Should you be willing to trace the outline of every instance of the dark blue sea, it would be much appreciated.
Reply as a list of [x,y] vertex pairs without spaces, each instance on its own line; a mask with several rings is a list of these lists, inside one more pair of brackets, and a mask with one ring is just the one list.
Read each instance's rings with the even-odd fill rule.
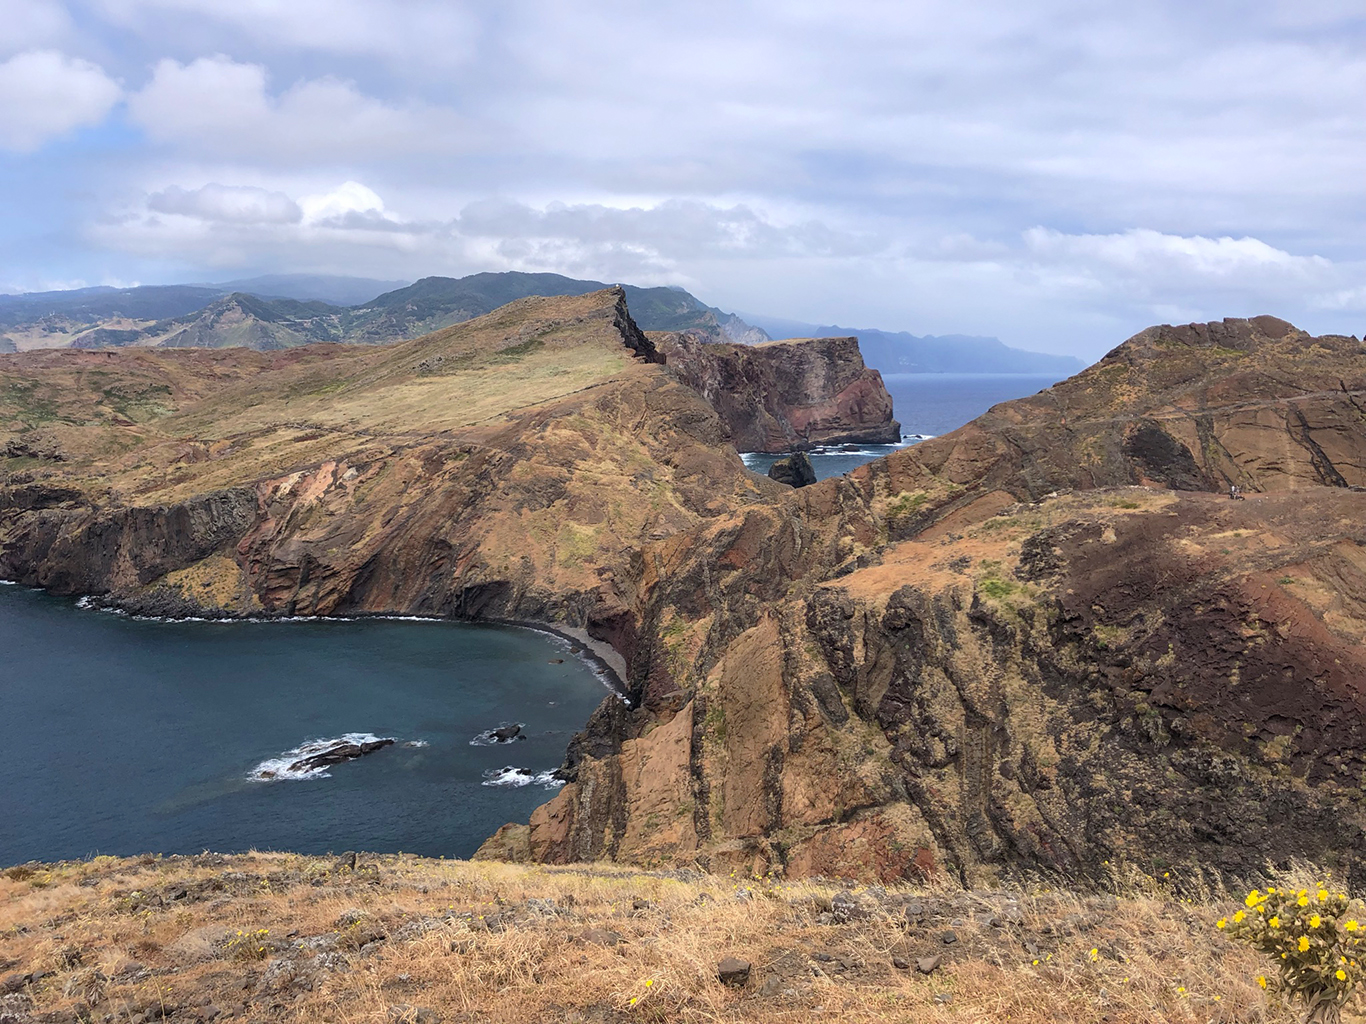
[[[0,587],[0,864],[94,855],[286,849],[309,853],[354,849],[465,857],[504,822],[522,820],[555,792],[547,773],[561,764],[568,741],[610,691],[594,669],[571,654],[564,640],[528,629],[438,622],[385,620],[210,623],[137,620],[77,607],[76,603],[12,585]],[[356,760],[293,778],[287,767],[308,752],[307,743],[350,736],[394,738],[395,744]],[[479,740],[480,734],[508,722],[523,724],[525,739],[498,746]]]
[[[977,417],[997,403],[1034,394],[1056,383],[1059,378],[1049,375],[1016,374],[889,373],[882,376],[893,401],[894,414],[901,424],[903,439],[900,445],[843,445],[818,448],[809,454],[818,479],[841,475],[860,465],[927,438],[947,433]],[[763,474],[782,455],[748,453],[743,456],[746,466]]]

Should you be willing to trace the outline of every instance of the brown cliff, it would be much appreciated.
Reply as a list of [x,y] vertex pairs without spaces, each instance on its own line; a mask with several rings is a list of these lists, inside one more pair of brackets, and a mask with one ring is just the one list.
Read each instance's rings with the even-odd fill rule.
[[687,333],[655,336],[669,366],[714,407],[729,430],[730,441],[741,451],[784,452],[846,442],[894,443],[900,440],[900,426],[893,418],[892,401],[877,370],[865,367],[856,338],[795,339],[750,345],[705,342]]
[[[1271,318],[1145,331],[1078,376],[1032,398],[1003,404],[963,429],[767,504],[751,506],[645,549],[630,678],[640,707],[600,715],[572,750],[576,781],[499,843],[551,862],[607,856],[642,863],[687,862],[893,879],[949,868],[966,878],[1019,867],[1086,875],[1108,860],[1159,872],[1172,863],[1229,876],[1255,875],[1266,862],[1311,857],[1366,885],[1361,782],[1366,765],[1366,495],[1355,490],[1366,453],[1366,355],[1355,338],[1313,338]],[[1225,497],[1229,481],[1250,492],[1243,502]]]
[[632,323],[619,290],[576,297],[522,300],[477,320],[380,351],[316,345],[283,353],[163,351],[29,353],[0,359],[0,426],[13,436],[0,480],[0,575],[68,594],[93,594],[126,607],[171,613],[335,614],[391,611],[469,617],[546,619],[609,633],[626,619],[620,585],[632,553],[645,544],[782,488],[744,470],[712,409],[664,369],[653,346]]

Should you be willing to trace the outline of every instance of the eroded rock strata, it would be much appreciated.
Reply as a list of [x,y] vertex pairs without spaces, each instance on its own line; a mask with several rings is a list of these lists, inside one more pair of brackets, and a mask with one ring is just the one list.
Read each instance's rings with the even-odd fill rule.
[[194,351],[50,352],[7,357],[0,365],[0,421],[21,446],[0,463],[0,575],[65,594],[92,594],[131,609],[169,614],[336,614],[378,612],[545,620],[594,628],[605,635],[630,627],[626,571],[639,547],[783,488],[744,469],[711,407],[661,365],[663,359],[631,319],[619,290],[585,296],[522,300],[477,320],[381,350],[316,345],[280,353]]
[[893,443],[900,440],[900,426],[893,418],[893,404],[878,371],[864,365],[856,338],[799,339],[748,345],[707,342],[690,333],[654,335],[669,366],[714,407],[729,431],[729,438],[740,451],[779,452],[808,449],[825,444],[850,442]]
[[[604,709],[571,751],[572,782],[524,827],[503,830],[492,845],[550,862],[607,857],[643,863],[688,862],[891,879],[947,868],[969,879],[1019,865],[1083,876],[1107,861],[1157,869],[1169,863],[1245,876],[1296,855],[1340,867],[1362,886],[1366,603],[1366,479],[1366,356],[1355,338],[1312,338],[1273,318],[1147,330],[1077,377],[1030,398],[1001,405],[967,427],[837,478],[732,513],[647,547],[641,560],[630,682],[638,707]],[[1243,487],[1247,500],[1228,500],[1229,483]]]
[[1366,620],[1366,356],[1355,338],[1313,338],[1272,317],[1145,331],[1075,378],[844,477],[793,490],[743,470],[715,406],[663,365],[659,346],[634,328],[619,291],[568,299],[521,301],[478,320],[381,351],[316,345],[285,352],[34,353],[1,357],[0,575],[145,610],[196,614],[396,612],[544,620],[585,628],[624,657],[633,705],[607,701],[569,750],[566,787],[527,824],[505,827],[485,852],[548,861],[601,858],[891,879],[950,869],[966,879],[1021,865],[1083,876],[1105,861],[1253,874],[1267,858],[1310,857],[1362,878],[1363,695]]

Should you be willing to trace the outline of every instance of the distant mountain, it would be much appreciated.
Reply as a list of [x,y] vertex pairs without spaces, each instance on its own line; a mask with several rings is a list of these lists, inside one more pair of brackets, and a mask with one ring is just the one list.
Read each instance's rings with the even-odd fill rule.
[[[532,296],[580,295],[607,287],[605,282],[573,279],[558,274],[508,272],[476,274],[461,278],[430,277],[385,294],[352,310],[347,341],[383,341],[413,337],[485,314],[516,299]],[[643,330],[674,331],[697,330],[717,340],[766,341],[768,336],[733,315],[706,305],[682,289],[662,287],[645,288],[624,285],[631,314]]]
[[890,332],[872,329],[810,324],[798,321],[744,314],[747,319],[775,336],[798,337],[822,337],[857,336],[865,363],[884,372],[1035,373],[1067,377],[1084,368],[1084,361],[1075,357],[1032,352],[1007,346],[997,338],[965,335],[917,336],[904,332]]
[[[532,296],[578,295],[608,287],[602,282],[571,279],[557,274],[482,273],[459,279],[430,277],[350,306],[260,294],[265,291],[291,290],[296,294],[359,292],[384,282],[283,274],[237,282],[260,290],[225,293],[200,285],[123,289],[97,289],[6,297],[0,308],[0,346],[17,344],[20,349],[46,347],[106,348],[132,345],[154,347],[221,347],[241,345],[258,349],[280,349],[313,342],[386,343],[411,338],[480,316],[517,299]],[[707,306],[683,289],[626,286],[628,302],[638,324],[645,330],[692,331],[709,340],[751,343],[768,340],[768,335],[732,314]]]
[[303,301],[319,301],[338,306],[352,306],[364,304],[387,292],[407,286],[410,282],[399,280],[386,280],[330,275],[302,274],[276,274],[223,282],[214,286],[225,292],[243,292],[262,297],[293,299]]
[[341,322],[346,310],[321,302],[303,302],[292,299],[264,299],[245,293],[234,293],[215,300],[205,307],[185,316],[164,320],[139,328],[96,327],[75,338],[71,347],[89,349],[128,346],[224,348],[240,346],[263,350],[283,349],[314,342],[341,340]]

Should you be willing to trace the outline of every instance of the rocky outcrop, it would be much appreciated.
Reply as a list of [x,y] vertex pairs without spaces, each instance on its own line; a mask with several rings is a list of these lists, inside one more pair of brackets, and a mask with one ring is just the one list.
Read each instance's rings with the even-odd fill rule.
[[714,407],[726,425],[732,442],[740,451],[783,452],[808,449],[825,444],[848,442],[893,443],[900,440],[900,426],[893,418],[892,401],[877,370],[865,367],[855,338],[800,339],[744,345],[705,342],[685,333],[657,336],[668,365]]
[[[647,547],[639,564],[636,644],[629,677],[636,707],[597,717],[570,752],[570,785],[532,817],[525,841],[532,857],[554,861],[597,857],[895,879],[948,870],[968,880],[1019,869],[1087,876],[1106,863],[1249,878],[1271,862],[1310,857],[1366,887],[1366,816],[1357,787],[1366,762],[1366,495],[1358,491],[1366,448],[1366,355],[1355,338],[1313,338],[1271,318],[1145,331],[1086,372],[1035,397],[1002,405],[960,431]],[[1244,488],[1246,502],[1226,499],[1230,481]]]
[[[29,457],[0,479],[0,575],[66,594],[91,594],[120,607],[165,614],[328,614],[384,612],[562,622],[613,637],[630,629],[619,587],[639,546],[782,489],[744,470],[712,408],[660,366],[662,358],[631,318],[619,289],[585,296],[524,300],[467,324],[381,350],[321,346],[278,353],[185,351],[51,352],[6,357],[0,373],[22,385],[3,393],[44,398],[0,411],[20,442],[41,430],[54,431],[67,459],[37,466]],[[139,424],[127,420],[107,396],[141,395],[150,388],[171,407]],[[35,412],[62,416],[51,425],[24,429]],[[93,373],[108,386],[93,393],[85,384]]]
[[792,487],[807,486],[816,482],[816,476],[810,458],[803,452],[797,452],[792,455],[775,461],[770,467],[767,474],[769,478]]

